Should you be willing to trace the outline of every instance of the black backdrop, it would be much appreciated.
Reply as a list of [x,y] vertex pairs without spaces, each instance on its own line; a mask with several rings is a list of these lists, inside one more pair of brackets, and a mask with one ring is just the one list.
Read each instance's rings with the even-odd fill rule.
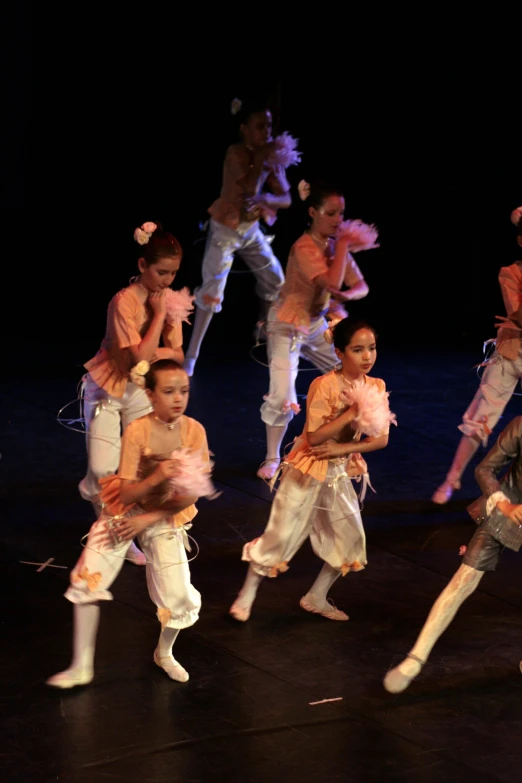
[[[482,339],[493,335],[494,316],[503,310],[497,282],[498,268],[519,258],[508,213],[522,202],[520,143],[509,66],[471,61],[464,42],[450,48],[447,40],[423,51],[422,42],[408,50],[382,49],[376,42],[355,52],[346,45],[314,50],[308,39],[272,49],[252,40],[249,46],[230,33],[235,42],[224,48],[219,33],[209,44],[197,27],[175,25],[170,16],[163,27],[155,18],[153,37],[146,17],[133,20],[133,29],[90,25],[91,37],[65,36],[58,51],[48,53],[53,72],[52,89],[43,90],[29,123],[26,202],[22,208],[6,211],[18,241],[23,236],[24,256],[14,255],[5,275],[6,293],[25,285],[28,320],[23,319],[35,358],[51,372],[74,370],[95,352],[103,335],[107,302],[136,270],[137,247],[132,240],[133,228],[146,220],[158,220],[178,236],[186,252],[177,285],[197,286],[204,242],[199,226],[219,192],[223,157],[237,133],[228,109],[232,98],[263,92],[272,94],[277,127],[299,137],[304,160],[289,172],[295,202],[274,224],[274,249],[284,265],[290,245],[307,224],[295,187],[299,179],[319,176],[337,181],[345,190],[348,217],[358,217],[379,225],[381,249],[357,257],[370,286],[370,295],[350,309],[374,320],[385,344],[451,350],[465,344],[480,352]],[[241,352],[250,345],[256,314],[253,277],[234,273],[229,279],[223,313],[214,320],[205,351]],[[18,364],[23,352],[9,340],[6,350]],[[234,271],[245,271],[239,261]]]

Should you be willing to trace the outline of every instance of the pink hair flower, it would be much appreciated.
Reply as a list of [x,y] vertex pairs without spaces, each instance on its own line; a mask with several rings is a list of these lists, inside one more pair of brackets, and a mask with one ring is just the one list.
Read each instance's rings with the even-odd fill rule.
[[134,234],[134,239],[138,244],[143,245],[148,243],[152,235],[157,228],[156,224],[152,222],[144,222],[141,227],[135,229]]
[[311,190],[310,184],[303,179],[299,182],[297,187],[298,189],[298,193],[302,201],[305,201],[309,197]]

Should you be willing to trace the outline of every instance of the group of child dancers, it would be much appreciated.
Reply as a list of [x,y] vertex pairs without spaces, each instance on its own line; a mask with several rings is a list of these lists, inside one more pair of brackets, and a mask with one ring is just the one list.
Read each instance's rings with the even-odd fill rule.
[[[296,141],[287,132],[273,138],[271,113],[265,105],[235,103],[233,107],[242,139],[227,150],[220,197],[209,209],[211,217],[202,268],[202,282],[193,295],[171,289],[182,259],[182,249],[175,237],[153,222],[145,223],[133,232],[140,249],[139,275],[109,302],[106,335],[96,356],[87,363],[83,386],[88,468],[79,493],[93,504],[97,516],[64,595],[74,606],[73,656],[69,668],[49,678],[48,685],[64,689],[92,682],[100,600],[111,600],[110,588],[126,559],[146,567],[148,589],[161,629],[152,660],[172,679],[184,683],[190,675],[172,654],[179,631],[197,622],[202,598],[192,584],[187,554],[197,498],[212,495],[211,466],[205,428],[185,413],[201,344],[214,313],[221,311],[227,277],[237,252],[255,274],[269,361],[269,390],[260,409],[266,428],[266,457],[257,473],[276,491],[264,534],[243,546],[242,559],[249,564],[245,581],[229,611],[238,623],[248,621],[261,581],[284,572],[307,537],[324,565],[300,604],[303,609],[335,621],[348,621],[348,616],[327,597],[335,579],[366,567],[366,540],[359,505],[370,479],[364,454],[387,447],[390,425],[395,423],[384,381],[369,375],[376,361],[377,336],[371,324],[348,317],[343,303],[366,296],[369,289],[352,254],[377,247],[377,228],[345,217],[343,192],[327,183],[301,181],[297,190],[309,213],[309,226],[291,247],[285,274],[259,224],[261,218],[271,226],[279,209],[289,208],[293,200],[285,169],[301,161]],[[522,543],[522,416],[511,422],[475,472],[483,497],[469,509],[478,525],[456,574],[436,602],[414,646],[403,661],[385,675],[384,686],[392,694],[404,690],[419,673],[435,643],[487,570],[494,570],[504,546],[518,550]],[[522,372],[520,353],[522,261],[500,271],[507,314],[500,327],[495,354],[487,364],[477,396],[464,416],[465,449],[461,444],[445,483],[435,492],[434,502],[446,502],[457,487],[464,468],[497,422]],[[309,385],[304,429],[284,459],[280,452],[290,419],[299,412],[295,384],[301,355],[323,373]],[[182,345],[182,326],[195,306],[190,343],[185,356]],[[511,214],[522,246],[522,208]],[[508,464],[510,469],[502,479],[497,476]]]

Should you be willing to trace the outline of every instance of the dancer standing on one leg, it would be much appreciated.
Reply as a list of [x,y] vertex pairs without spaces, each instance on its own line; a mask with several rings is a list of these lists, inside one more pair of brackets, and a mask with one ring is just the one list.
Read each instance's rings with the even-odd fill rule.
[[[333,620],[347,620],[348,616],[329,602],[327,594],[339,575],[363,569],[367,562],[365,536],[358,500],[351,479],[368,481],[367,466],[361,454],[384,448],[388,442],[389,423],[395,418],[390,414],[384,381],[367,376],[376,360],[376,334],[366,323],[345,318],[333,328],[333,341],[341,368],[315,379],[310,387],[307,399],[307,418],[304,430],[284,464],[282,478],[274,499],[268,524],[262,536],[244,545],[242,559],[250,563],[245,582],[229,613],[240,622],[249,618],[258,587],[264,576],[275,576],[287,570],[289,562],[309,536],[314,551],[325,563],[312,587],[300,602],[302,608]],[[371,436],[360,440],[362,432]]]
[[299,188],[301,198],[305,201],[311,221],[309,229],[292,245],[286,270],[286,280],[277,300],[270,309],[267,327],[267,346],[270,374],[270,389],[261,408],[261,417],[266,426],[267,450],[265,460],[256,473],[259,477],[270,481],[279,466],[281,445],[290,421],[298,409],[295,385],[300,357],[304,357],[320,370],[326,372],[334,368],[339,362],[333,347],[324,340],[324,334],[328,326],[327,317],[339,320],[347,314],[339,303],[364,298],[369,290],[364,278],[350,252],[376,247],[377,231],[357,221],[344,221],[345,200],[339,189],[321,182],[309,184],[301,180]]
[[[505,546],[518,552],[522,543],[522,417],[516,417],[502,432],[495,445],[475,470],[475,476],[484,496],[470,506],[468,510],[479,526],[466,549],[462,564],[434,604],[424,626],[411,651],[399,665],[387,673],[383,686],[391,693],[403,692],[419,673],[426,662],[434,645],[452,621],[463,602],[475,591],[486,571],[494,571]],[[497,477],[507,464],[511,467],[500,481]]]
[[[463,433],[445,480],[438,488],[432,496],[433,503],[442,504],[448,502],[454,491],[460,489],[462,475],[481,444],[486,446],[488,438],[501,416],[518,382],[522,377],[522,350],[521,346],[522,316],[522,260],[500,269],[499,282],[506,310],[507,317],[499,317],[498,332],[493,355],[485,367],[479,388],[463,417],[463,423],[458,427]],[[517,242],[522,248],[522,206],[512,212],[511,218],[517,227]]]
[[[156,361],[145,375],[146,390],[153,412],[130,423],[124,432],[118,475],[101,479],[104,510],[90,530],[86,546],[72,573],[66,598],[74,604],[74,634],[73,659],[69,668],[51,677],[47,684],[60,689],[91,683],[94,675],[94,655],[101,600],[113,600],[109,589],[120,571],[132,538],[137,535],[147,559],[147,581],[150,597],[157,607],[157,616],[162,628],[154,654],[154,662],[166,672],[171,679],[184,682],[189,679],[188,672],[172,657],[172,648],[180,629],[188,628],[197,621],[201,603],[200,593],[192,586],[186,552],[188,544],[187,532],[197,511],[194,504],[200,494],[208,494],[210,465],[205,429],[196,421],[183,415],[188,403],[190,381],[182,367],[170,359]],[[180,485],[178,477],[186,459],[181,449],[190,449],[190,478]]]
[[[101,512],[99,479],[116,472],[119,462],[122,430],[135,419],[148,413],[151,409],[150,403],[143,389],[139,388],[129,377],[130,369],[142,360],[149,362],[162,358],[170,358],[182,364],[183,359],[181,319],[170,319],[168,307],[169,300],[168,289],[175,279],[182,257],[182,250],[177,238],[150,221],[135,231],[134,237],[142,249],[138,263],[140,275],[132,284],[115,295],[108,306],[106,335],[96,356],[84,365],[88,371],[83,385],[85,426],[87,433],[88,469],[79,486],[81,496],[93,504],[97,517]],[[133,543],[127,558],[137,564],[145,565],[144,557]],[[165,346],[159,347],[162,339]]]
[[261,303],[260,319],[266,318],[270,304],[275,300],[284,281],[283,270],[259,224],[260,217],[270,224],[275,221],[277,210],[287,208],[291,205],[290,187],[285,174],[285,168],[299,162],[301,156],[295,149],[296,141],[286,133],[272,139],[272,115],[265,102],[242,103],[236,100],[233,104],[243,140],[230,146],[226,154],[223,170],[223,181],[220,198],[209,208],[211,219],[202,266],[202,284],[196,290],[196,311],[190,342],[186,353],[185,368],[190,377],[193,373],[203,340],[213,315],[221,311],[227,279],[236,253],[243,259],[257,279],[256,291]]

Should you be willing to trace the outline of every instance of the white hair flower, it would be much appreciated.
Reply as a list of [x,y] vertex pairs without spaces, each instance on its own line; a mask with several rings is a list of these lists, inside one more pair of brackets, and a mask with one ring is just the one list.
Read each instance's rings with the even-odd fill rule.
[[298,192],[301,200],[305,201],[309,197],[311,190],[310,184],[303,179],[298,184]]
[[152,235],[157,228],[157,225],[151,221],[143,223],[141,227],[135,229],[134,234],[134,239],[138,244],[143,245],[148,243]]
[[240,110],[242,106],[242,102],[239,98],[234,98],[231,103],[231,107],[230,108],[232,115],[236,115]]
[[130,380],[136,385],[141,388],[145,388],[145,375],[149,372],[150,368],[150,364],[145,360],[140,360],[130,371]]

